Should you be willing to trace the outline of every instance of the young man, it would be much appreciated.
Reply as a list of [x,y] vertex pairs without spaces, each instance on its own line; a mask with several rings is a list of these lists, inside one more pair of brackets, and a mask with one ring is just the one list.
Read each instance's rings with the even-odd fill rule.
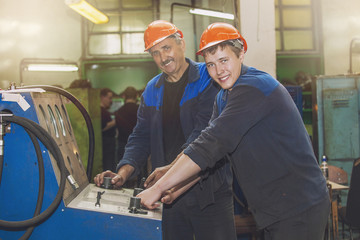
[[[207,125],[211,116],[214,99],[219,89],[211,80],[204,63],[197,63],[185,58],[185,44],[182,32],[174,25],[165,21],[159,20],[150,24],[144,34],[145,50],[149,52],[157,65],[163,72],[152,79],[147,85],[142,95],[137,118],[137,123],[126,145],[124,156],[118,165],[116,174],[108,171],[97,175],[94,180],[99,187],[102,183],[104,175],[112,177],[112,182],[118,187],[122,186],[126,180],[138,174],[150,155],[153,169],[170,164],[187,145],[197,138],[200,133]],[[201,240],[236,239],[233,212],[232,185],[232,177],[229,163],[223,160],[221,164],[217,165],[206,177],[205,181],[192,187],[188,192],[171,205],[164,206],[162,222],[164,239],[179,240]]]
[[330,202],[325,180],[316,161],[310,140],[302,121],[301,117],[293,101],[286,89],[276,80],[269,75],[254,68],[243,65],[244,55],[247,49],[246,42],[234,27],[225,23],[213,23],[205,30],[201,38],[199,54],[203,55],[210,75],[222,88],[217,97],[212,118],[208,126],[193,143],[189,145],[175,163],[164,176],[151,187],[140,194],[142,204],[150,208],[156,206],[155,202],[163,195],[162,202],[170,202],[190,185],[182,182],[214,165],[221,157],[226,156],[230,159],[234,172],[243,191],[259,228],[264,229],[265,239],[319,240],[323,238],[330,209]]

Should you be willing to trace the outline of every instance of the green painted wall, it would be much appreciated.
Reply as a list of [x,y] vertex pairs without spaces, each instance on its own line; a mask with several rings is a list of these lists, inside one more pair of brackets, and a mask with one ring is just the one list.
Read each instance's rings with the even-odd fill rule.
[[144,88],[149,80],[159,73],[159,70],[155,63],[151,60],[126,61],[120,60],[98,61],[94,61],[84,62],[83,66],[84,78],[88,79],[91,83],[93,88],[102,88],[107,87],[114,91],[114,92],[118,94],[122,92],[127,86],[132,86],[139,90]]
[[[95,60],[83,61],[81,70],[82,74],[82,79],[88,79],[93,87],[90,89],[72,88],[67,90],[73,94],[82,103],[89,114],[94,128],[95,140],[95,151],[94,162],[91,181],[97,173],[102,172],[102,143],[101,124],[100,101],[100,89],[105,87],[109,88],[117,94],[121,93],[127,86],[132,86],[139,90],[145,88],[147,82],[160,72],[154,62],[150,59],[133,60],[129,59],[125,60],[118,60]],[[88,158],[88,135],[85,122],[81,114],[73,104],[67,104],[67,109],[79,149],[82,161],[86,169]],[[121,101],[123,99],[114,99],[114,102]]]
[[317,55],[278,55],[277,58],[276,68],[276,72],[278,80],[282,82],[286,78],[287,78],[295,82],[295,77],[297,72],[302,71],[309,74],[313,75],[319,75],[324,73],[323,66],[323,61],[321,56]]
[[[276,68],[277,74],[277,78],[281,83],[286,84],[291,84],[298,85],[298,82],[296,80],[296,76],[298,72],[302,72],[309,76],[313,76],[320,75],[324,74],[323,59],[320,55],[278,55],[277,58]],[[310,136],[313,137],[312,109],[312,91],[310,82],[304,90],[303,88],[303,118],[305,126]]]
[[[100,99],[100,89],[88,89],[74,88],[72,89],[66,89],[71,93],[78,99],[87,111],[91,119],[94,130],[95,143],[94,156],[94,161],[92,173],[91,181],[96,174],[102,171],[102,141],[101,122]],[[87,168],[89,145],[89,139],[88,132],[85,121],[82,115],[75,105],[70,102],[66,106],[77,143],[79,149],[81,160],[86,170]]]

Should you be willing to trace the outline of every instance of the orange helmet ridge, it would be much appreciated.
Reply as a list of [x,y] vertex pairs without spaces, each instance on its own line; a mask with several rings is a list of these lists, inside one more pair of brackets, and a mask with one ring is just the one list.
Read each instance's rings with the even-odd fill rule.
[[173,24],[164,20],[156,20],[148,25],[147,29],[145,30],[144,35],[145,51],[147,51],[152,47],[166,38],[173,34],[178,32],[179,33],[181,37],[183,37],[183,33]]
[[202,51],[205,49],[225,41],[230,40],[240,39],[242,41],[244,48],[244,52],[248,51],[247,50],[247,44],[245,39],[244,39],[236,28],[230,24],[226,23],[214,23],[209,25],[202,35],[200,41],[199,51],[195,54],[200,55],[202,55]]

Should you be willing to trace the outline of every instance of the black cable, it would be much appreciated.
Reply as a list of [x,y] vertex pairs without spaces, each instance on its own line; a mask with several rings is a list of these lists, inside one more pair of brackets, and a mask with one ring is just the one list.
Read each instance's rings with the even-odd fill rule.
[[44,90],[57,93],[69,99],[79,110],[83,116],[87,126],[89,138],[89,139],[88,162],[86,171],[89,182],[91,182],[91,177],[94,159],[95,139],[94,135],[94,131],[90,116],[84,107],[78,99],[73,95],[67,91],[61,88],[53,86],[43,85],[29,85],[31,86],[26,86],[18,87],[18,89],[40,88],[44,89]]
[[[37,202],[35,210],[34,215],[35,216],[39,215],[41,210],[44,196],[45,188],[45,176],[44,163],[39,143],[36,138],[31,132],[26,129],[25,129],[29,136],[34,146],[38,161],[39,175],[39,188]],[[31,235],[35,227],[36,226],[30,226],[26,231],[23,236],[20,237],[19,240],[27,240]]]
[[[58,160],[61,158],[62,160],[62,156],[60,150],[56,151],[57,145],[53,139],[48,135],[46,131],[41,128],[40,126],[33,122],[32,121],[32,125],[33,129],[30,130],[35,133],[48,149],[54,156],[57,161],[58,166],[62,166],[61,161]],[[61,185],[59,189],[60,193],[61,192],[59,200],[60,203],[62,193],[61,189]],[[21,227],[21,224],[17,224],[12,227]],[[25,126],[22,126],[29,129],[29,127],[19,122],[20,124]],[[22,119],[26,121],[27,120],[31,122],[31,121],[27,119]],[[14,121],[12,122],[18,123],[18,121]],[[45,132],[45,136],[40,134],[44,134]],[[57,197],[59,195],[58,193]],[[56,148],[53,147],[55,146]],[[63,172],[65,171],[60,171]],[[12,226],[7,226],[10,227]]]
[[5,229],[20,228],[26,228],[34,226],[42,222],[50,216],[56,209],[61,201],[63,192],[64,192],[66,180],[66,172],[68,172],[65,166],[64,160],[60,150],[57,144],[53,138],[40,126],[36,123],[26,118],[21,117],[17,116],[7,116],[2,118],[4,121],[11,122],[19,125],[30,131],[32,133],[38,138],[54,157],[60,170],[60,182],[58,191],[53,201],[48,208],[38,215],[30,219],[21,221],[8,221],[0,220],[0,227]]

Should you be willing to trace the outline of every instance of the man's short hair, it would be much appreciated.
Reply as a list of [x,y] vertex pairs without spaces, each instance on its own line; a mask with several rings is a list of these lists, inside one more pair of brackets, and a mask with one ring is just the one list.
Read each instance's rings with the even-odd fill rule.
[[119,95],[125,99],[137,99],[138,93],[136,89],[134,87],[130,86],[128,87]]
[[169,36],[168,38],[174,38],[177,44],[180,44],[183,39],[179,33],[177,33],[179,32],[175,33]]
[[240,39],[236,39],[234,40],[228,40],[215,45],[203,50],[202,53],[204,57],[207,53],[214,54],[219,47],[223,50],[228,45],[239,59],[240,53],[243,49],[243,44]]
[[[183,38],[182,38],[180,33],[176,32],[178,33],[175,33],[167,37],[168,38],[174,38],[176,43],[176,44],[180,45],[183,40]],[[147,51],[151,54],[152,56],[151,48]]]
[[113,91],[108,88],[102,88],[100,92],[100,96],[105,97],[103,96],[107,96],[109,92],[113,93]]

